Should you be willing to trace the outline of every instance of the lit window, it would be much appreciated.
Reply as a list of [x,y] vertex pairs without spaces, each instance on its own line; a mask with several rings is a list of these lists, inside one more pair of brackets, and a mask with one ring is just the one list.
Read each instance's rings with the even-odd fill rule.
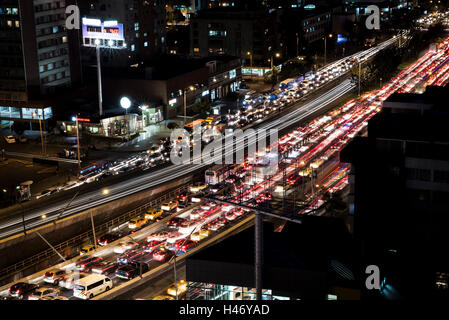
[[148,42],[144,42],[144,47],[148,47]]
[[133,51],[135,51],[135,46],[133,43],[131,46],[131,51],[135,52]]
[[196,53],[200,52],[199,51],[199,48],[194,48],[193,52],[194,51]]

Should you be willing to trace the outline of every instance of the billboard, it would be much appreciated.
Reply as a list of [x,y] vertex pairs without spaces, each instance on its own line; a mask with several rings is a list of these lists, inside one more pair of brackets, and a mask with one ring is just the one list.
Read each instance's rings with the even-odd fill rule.
[[123,24],[120,24],[116,21],[101,21],[100,19],[82,18],[82,29],[83,45],[89,47],[98,47],[113,48],[117,49],[126,47],[124,40]]

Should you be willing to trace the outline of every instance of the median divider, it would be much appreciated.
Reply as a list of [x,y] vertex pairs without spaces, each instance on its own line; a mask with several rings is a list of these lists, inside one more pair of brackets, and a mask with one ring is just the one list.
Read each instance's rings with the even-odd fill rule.
[[[194,208],[200,204],[192,205],[178,212],[169,215],[163,219],[154,223],[153,223],[132,235],[127,235],[105,246],[99,247],[91,252],[87,253],[82,256],[102,256],[98,253],[112,249],[112,248],[117,245],[121,242],[126,238],[136,239],[143,235],[143,234],[151,232],[162,224],[164,224],[172,218],[182,214],[183,213]],[[18,280],[8,284],[0,287],[0,292],[4,291],[10,287],[12,283],[21,282],[28,282],[41,276],[46,272],[55,269],[63,269],[72,264],[76,262],[79,258],[79,255],[73,258],[60,263]]]

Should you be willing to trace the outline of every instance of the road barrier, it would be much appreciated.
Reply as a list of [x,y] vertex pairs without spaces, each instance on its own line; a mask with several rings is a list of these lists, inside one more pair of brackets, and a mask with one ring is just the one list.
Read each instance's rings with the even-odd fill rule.
[[[146,204],[132,210],[105,223],[95,227],[95,233],[97,237],[109,232],[111,228],[117,227],[133,218],[146,213],[148,209],[152,208],[169,199],[179,194],[188,190],[188,186],[184,185],[162,195]],[[7,278],[13,274],[24,270],[36,265],[41,262],[56,256],[56,253],[50,248],[40,253],[32,256],[6,268],[0,269],[0,280]],[[93,232],[90,230],[68,240],[54,246],[54,247],[58,252],[63,253],[67,249],[82,244],[87,239],[93,239]]]

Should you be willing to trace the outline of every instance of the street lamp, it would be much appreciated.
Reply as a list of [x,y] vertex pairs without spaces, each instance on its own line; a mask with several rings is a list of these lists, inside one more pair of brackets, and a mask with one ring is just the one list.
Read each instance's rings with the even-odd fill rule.
[[40,116],[35,112],[32,114],[33,118],[37,116],[39,121],[40,132],[41,138],[42,151],[42,155],[44,155],[44,146],[43,135],[41,121]]
[[79,132],[78,115],[74,116],[76,117],[72,117],[72,121],[75,121],[76,125],[77,144],[78,158],[78,164],[79,170],[81,169],[80,162],[80,149]]
[[[127,115],[127,111],[131,106],[131,100],[127,97],[126,96],[121,98],[120,103],[121,107],[125,109],[125,115]],[[129,122],[127,118],[125,118],[125,119],[127,126],[127,134],[129,137]]]
[[[327,56],[326,58],[327,52],[327,36],[325,36],[324,39],[324,65],[326,65],[327,61]],[[332,38],[332,34],[329,34],[328,37],[331,38]]]
[[249,51],[248,50],[247,54],[250,58],[250,67],[253,67],[253,57],[251,52]]

